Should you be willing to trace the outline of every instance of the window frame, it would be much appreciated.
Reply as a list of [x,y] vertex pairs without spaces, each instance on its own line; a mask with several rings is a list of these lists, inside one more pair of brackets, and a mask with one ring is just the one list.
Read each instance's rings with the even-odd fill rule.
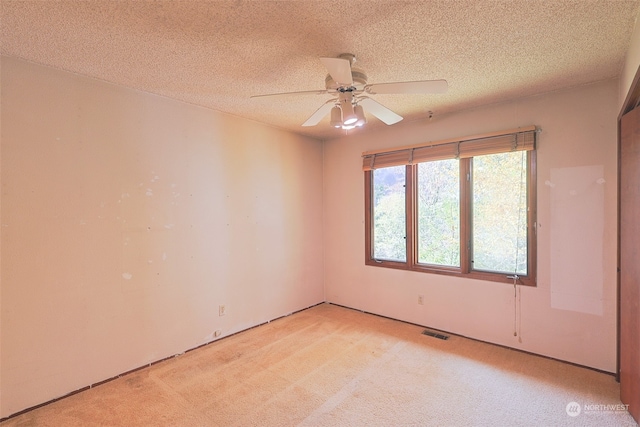
[[[365,265],[398,269],[420,272],[454,276],[480,280],[514,284],[513,274],[473,270],[471,266],[472,240],[471,236],[472,206],[472,157],[458,159],[460,163],[460,267],[456,267],[422,264],[417,262],[418,255],[417,240],[417,164],[405,164],[406,262],[375,259],[373,255],[373,235],[374,231],[372,218],[373,212],[372,198],[373,186],[373,170],[364,170],[365,198]],[[526,186],[527,190],[527,276],[518,276],[517,285],[536,286],[537,262],[537,226],[536,211],[537,191],[536,187],[537,179],[537,154],[535,148],[526,152],[528,169]]]

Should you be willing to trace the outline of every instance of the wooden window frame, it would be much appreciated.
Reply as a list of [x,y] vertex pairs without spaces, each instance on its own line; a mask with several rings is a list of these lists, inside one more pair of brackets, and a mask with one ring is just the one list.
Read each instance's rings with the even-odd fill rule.
[[[364,169],[365,199],[365,265],[398,269],[427,273],[438,274],[481,280],[514,284],[513,274],[472,270],[471,265],[471,223],[472,217],[471,186],[473,181],[472,172],[472,157],[458,159],[460,163],[460,267],[451,267],[418,263],[417,232],[417,164],[406,164],[405,172],[406,262],[376,259],[373,256],[373,225],[372,221],[373,207],[372,201],[373,185],[372,169]],[[537,167],[536,150],[527,151],[527,218],[527,276],[518,276],[517,285],[536,286],[537,260],[537,230],[536,207],[537,193],[536,188],[537,176],[536,171]]]

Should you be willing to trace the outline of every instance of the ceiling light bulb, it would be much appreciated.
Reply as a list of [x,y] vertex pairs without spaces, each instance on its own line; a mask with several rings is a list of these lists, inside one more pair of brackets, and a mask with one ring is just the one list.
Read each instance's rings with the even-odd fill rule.
[[342,113],[340,107],[336,106],[334,106],[331,110],[331,114],[330,125],[335,128],[340,128],[342,125]]
[[354,111],[356,115],[357,119],[357,120],[354,125],[359,127],[364,125],[367,121],[365,114],[364,116],[364,111],[362,106],[360,105],[356,105]]
[[349,125],[354,124],[358,119],[356,115],[355,117],[355,113],[351,112],[352,113],[348,112],[344,115],[343,123],[346,125]]

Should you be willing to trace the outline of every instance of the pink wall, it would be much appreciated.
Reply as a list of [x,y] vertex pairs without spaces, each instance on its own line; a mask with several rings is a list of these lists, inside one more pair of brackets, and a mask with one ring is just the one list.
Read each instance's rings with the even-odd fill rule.
[[[323,301],[322,238],[322,146],[320,142],[176,101],[4,57],[2,61],[2,165],[2,222],[0,418],[129,370],[214,340],[216,330],[226,335]],[[226,304],[227,314],[220,318],[217,307]]]
[[[618,82],[613,80],[596,84],[442,116],[429,121],[402,123],[377,132],[355,134],[325,142],[324,165],[325,292],[328,301],[411,322],[612,372],[616,365],[616,157]],[[361,155],[363,151],[393,147],[509,129],[535,124],[540,127],[538,152],[538,287],[521,289],[518,316],[520,336],[514,338],[514,287],[506,284],[364,266],[364,188]],[[602,172],[604,184],[587,183],[589,211],[579,211],[578,203],[545,184],[552,176],[567,177],[569,184],[590,180],[592,171]],[[555,235],[549,231],[563,223],[585,219],[600,225],[600,232],[583,233],[574,228]],[[565,200],[577,209],[558,209],[558,200]],[[594,273],[585,277],[574,274],[585,270]],[[418,295],[425,295],[425,305],[418,305]]]
[[[374,132],[358,133],[323,143],[190,105],[3,57],[2,62],[1,222],[0,417],[215,339],[217,329],[224,336],[324,300],[605,370],[615,370],[616,308],[616,120],[619,102],[619,81],[610,81],[443,116],[424,122],[403,123]],[[502,284],[364,266],[364,200],[361,152],[532,125],[540,126],[538,162],[538,287],[520,289],[519,337],[514,337],[514,287]],[[554,204],[561,195],[545,182],[562,175],[576,182],[600,170],[604,183],[590,197],[591,209],[579,218],[602,223],[601,234],[562,229],[562,238],[550,231],[571,218]],[[598,274],[572,279],[581,268],[590,268]],[[227,316],[218,316],[218,305],[227,305]],[[602,263],[580,264],[596,255]],[[425,295],[425,305],[417,305],[417,295]]]

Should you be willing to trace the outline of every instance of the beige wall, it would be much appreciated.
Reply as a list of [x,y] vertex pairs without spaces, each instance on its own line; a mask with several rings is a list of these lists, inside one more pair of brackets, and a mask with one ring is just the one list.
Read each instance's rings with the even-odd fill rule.
[[[378,132],[357,134],[325,143],[324,166],[325,292],[328,301],[403,320],[612,372],[616,365],[616,118],[618,110],[618,81],[614,80],[434,118],[431,122],[402,123]],[[514,338],[514,287],[506,284],[366,266],[364,262],[364,190],[361,154],[366,151],[509,129],[533,124],[541,127],[538,148],[538,287],[521,289],[518,316],[520,335]],[[562,182],[553,187],[552,177],[576,186],[576,193],[561,195]],[[417,305],[418,294],[425,295],[425,305]],[[602,175],[591,181],[593,173]]]
[[[3,57],[2,61],[1,220],[2,269],[1,274],[1,399],[0,418],[126,371],[213,340],[216,329],[224,336],[323,301],[322,226],[322,146],[320,142],[168,99]],[[226,317],[217,315],[220,304],[227,305]]]

